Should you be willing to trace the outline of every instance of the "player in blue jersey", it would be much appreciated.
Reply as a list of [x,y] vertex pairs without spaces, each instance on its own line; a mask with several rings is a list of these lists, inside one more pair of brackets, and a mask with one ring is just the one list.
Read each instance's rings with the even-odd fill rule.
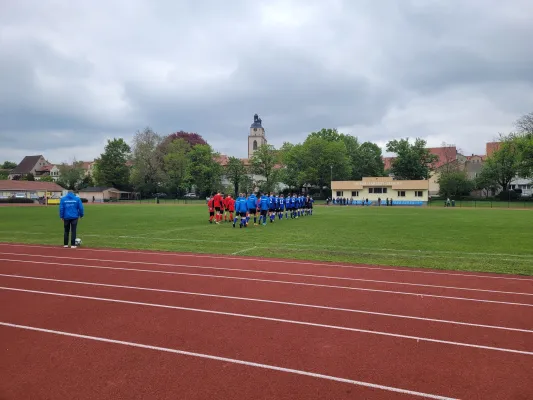
[[285,219],[288,219],[289,217],[291,202],[290,195],[289,193],[285,199]]
[[287,198],[288,204],[288,212],[291,219],[295,218],[294,217],[294,211],[295,203],[293,195],[289,194]]
[[260,211],[259,224],[261,224],[266,225],[267,217],[269,211],[270,203],[270,197],[265,194],[267,193],[263,193],[260,198],[259,201],[259,207]]
[[278,198],[278,196],[276,196],[277,204],[277,210],[276,212],[279,220],[281,220],[283,215],[284,201],[283,194],[280,194]]
[[276,208],[275,201],[275,197],[273,193],[271,191],[268,197],[269,197],[269,207],[268,214],[271,224],[273,221],[273,217],[275,213],[275,206]]
[[251,193],[248,197],[246,201],[247,208],[248,214],[246,224],[247,226],[248,224],[252,214],[253,215],[254,221],[254,225],[257,225],[257,211],[256,213],[257,207],[257,203],[258,199],[254,193]]
[[237,219],[240,218],[240,223],[239,227],[241,228],[246,225],[247,211],[246,198],[245,198],[243,193],[240,193],[236,200],[235,201],[235,214],[233,222],[233,227],[237,226],[236,225]]

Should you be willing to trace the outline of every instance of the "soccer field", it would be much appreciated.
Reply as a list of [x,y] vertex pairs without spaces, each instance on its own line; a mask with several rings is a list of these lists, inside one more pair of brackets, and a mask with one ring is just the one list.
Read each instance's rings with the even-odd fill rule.
[[[533,275],[533,236],[531,232],[533,212],[525,210],[368,207],[315,207],[314,216],[279,221],[265,226],[251,226],[246,229],[233,228],[231,224],[212,225],[208,224],[208,213],[205,205],[161,205],[116,204],[90,205],[85,206],[86,216],[79,224],[78,233],[85,247],[103,247],[163,250],[183,252],[214,253],[372,264],[522,274]],[[44,207],[0,207],[0,242],[62,245],[62,227],[56,206]]]

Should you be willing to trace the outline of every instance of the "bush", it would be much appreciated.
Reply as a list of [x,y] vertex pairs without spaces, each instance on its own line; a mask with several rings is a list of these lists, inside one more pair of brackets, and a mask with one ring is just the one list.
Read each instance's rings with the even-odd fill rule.
[[512,190],[510,191],[504,190],[506,191],[503,191],[497,195],[497,198],[502,201],[515,201],[520,200],[520,194],[519,194]]
[[25,198],[8,198],[6,199],[0,199],[0,203],[6,204],[7,203],[16,203],[21,204],[21,203],[25,204],[34,203],[34,201],[33,199]]

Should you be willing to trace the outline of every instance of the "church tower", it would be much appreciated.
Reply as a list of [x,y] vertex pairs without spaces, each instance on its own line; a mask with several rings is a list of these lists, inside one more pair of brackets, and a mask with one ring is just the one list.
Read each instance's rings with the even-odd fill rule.
[[255,114],[253,123],[250,127],[250,132],[248,138],[248,158],[250,159],[255,151],[262,145],[267,143],[265,135],[265,131],[262,125],[262,121],[257,114]]

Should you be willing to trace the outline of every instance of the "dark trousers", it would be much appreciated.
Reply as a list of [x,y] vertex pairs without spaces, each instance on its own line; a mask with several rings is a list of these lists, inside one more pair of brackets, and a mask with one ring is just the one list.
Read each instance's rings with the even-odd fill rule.
[[75,219],[65,219],[64,222],[64,244],[65,246],[69,244],[69,232],[71,232],[71,238],[70,242],[71,246],[75,246],[76,232],[78,220],[77,218]]

